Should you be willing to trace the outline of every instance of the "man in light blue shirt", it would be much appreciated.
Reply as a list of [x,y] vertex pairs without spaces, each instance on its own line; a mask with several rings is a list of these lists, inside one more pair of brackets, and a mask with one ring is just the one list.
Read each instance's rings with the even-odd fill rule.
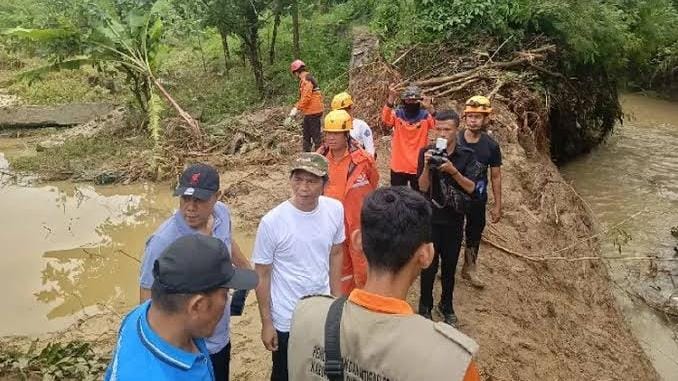
[[[211,166],[204,164],[196,164],[189,167],[182,173],[179,184],[173,195],[180,197],[179,210],[159,227],[147,241],[141,268],[140,285],[140,303],[150,298],[150,290],[154,280],[152,269],[153,263],[168,246],[178,238],[183,236],[200,234],[217,238],[223,242],[232,254],[231,261],[238,268],[251,269],[250,263],[242,254],[238,245],[232,238],[232,229],[228,207],[217,199],[221,197],[219,176],[217,171]],[[229,381],[230,345],[229,325],[230,321],[230,307],[227,305],[223,316],[212,335],[206,339],[207,348],[211,355],[216,381]]]
[[151,290],[151,299],[136,307],[122,322],[114,355],[104,377],[105,381],[153,380],[192,381],[215,381],[215,376],[207,347],[203,338],[212,335],[228,304],[228,288],[251,289],[257,285],[258,279],[254,271],[235,269],[231,263],[228,249],[223,241],[203,235],[188,235],[173,241],[154,263],[152,271],[154,278]]

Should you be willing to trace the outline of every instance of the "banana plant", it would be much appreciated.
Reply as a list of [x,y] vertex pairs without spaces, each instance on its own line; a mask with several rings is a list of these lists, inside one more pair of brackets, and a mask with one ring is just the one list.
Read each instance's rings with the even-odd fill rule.
[[67,39],[75,39],[82,47],[82,54],[58,60],[47,65],[21,73],[20,78],[34,80],[49,72],[64,69],[74,69],[84,65],[110,64],[118,70],[125,73],[140,106],[148,115],[150,132],[157,146],[159,142],[159,114],[160,110],[154,90],[158,92],[185,121],[195,139],[202,142],[203,134],[200,124],[176,102],[155,75],[160,63],[169,50],[162,40],[164,28],[161,14],[167,10],[168,4],[166,0],[158,0],[149,8],[138,7],[133,8],[121,17],[93,2],[85,3],[84,8],[90,16],[90,24],[83,32],[71,28],[53,29],[35,29],[15,28],[2,31],[3,35],[31,40],[36,43],[47,43]]

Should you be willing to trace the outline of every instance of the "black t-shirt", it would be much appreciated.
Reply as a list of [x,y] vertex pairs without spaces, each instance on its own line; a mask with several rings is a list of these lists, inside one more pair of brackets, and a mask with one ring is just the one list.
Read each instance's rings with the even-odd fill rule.
[[[473,196],[465,192],[462,187],[457,183],[451,175],[434,170],[429,170],[431,177],[431,185],[428,192],[425,192],[425,196],[432,202],[432,207],[433,211],[432,220],[433,224],[451,224],[453,219],[463,217],[466,205]],[[453,153],[447,156],[448,159],[463,176],[476,183],[482,175],[482,170],[483,166],[477,162],[474,152],[471,149],[457,145]],[[424,165],[424,155],[426,151],[436,148],[433,144],[420,150],[418,160],[417,177],[422,176]]]
[[480,188],[481,194],[487,196],[488,174],[488,169],[491,167],[500,167],[502,164],[502,158],[499,144],[490,136],[486,133],[482,131],[479,141],[475,143],[468,143],[465,138],[464,134],[465,130],[461,130],[458,134],[457,141],[459,145],[472,149],[476,156],[477,161],[483,166],[482,175],[480,179],[483,183]]

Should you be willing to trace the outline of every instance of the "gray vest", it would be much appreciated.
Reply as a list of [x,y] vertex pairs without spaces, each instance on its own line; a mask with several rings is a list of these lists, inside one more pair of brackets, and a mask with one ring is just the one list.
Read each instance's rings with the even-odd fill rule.
[[[478,345],[471,339],[447,324],[433,322],[418,315],[396,315],[374,312],[348,301],[344,307],[341,323],[341,349],[344,366],[344,380],[389,381],[411,381],[434,380],[462,381],[473,356],[478,351]],[[289,379],[294,381],[327,380],[324,374],[324,327],[327,314],[333,298],[326,296],[312,296],[301,300],[296,307],[291,326],[288,353]]]

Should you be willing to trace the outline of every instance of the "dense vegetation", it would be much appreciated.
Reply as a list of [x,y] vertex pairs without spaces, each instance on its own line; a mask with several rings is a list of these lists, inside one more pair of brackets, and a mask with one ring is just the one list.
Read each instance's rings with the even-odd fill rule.
[[[160,114],[178,113],[191,125],[191,115],[209,124],[253,108],[290,102],[295,94],[295,83],[287,71],[289,61],[298,57],[304,59],[329,95],[346,88],[351,26],[367,25],[381,37],[383,54],[391,60],[411,46],[451,45],[465,50],[508,51],[529,48],[536,40],[554,42],[558,47],[557,71],[585,86],[604,90],[599,97],[570,100],[572,94],[561,95],[552,111],[553,140],[556,146],[576,145],[580,142],[560,141],[558,134],[568,137],[579,124],[594,131],[594,136],[606,135],[621,114],[616,96],[617,88],[650,89],[669,94],[678,90],[678,0],[340,0],[4,0],[0,5],[0,79],[16,79],[15,73],[21,72],[20,81],[12,80],[10,89],[36,104],[83,100],[106,99],[124,101],[140,111],[156,145],[161,132]],[[597,117],[575,121],[570,115],[582,111],[581,104],[600,103],[583,111]],[[558,95],[562,80],[542,84],[548,91]],[[577,152],[568,148],[565,155]],[[182,114],[184,107],[190,114]]]

